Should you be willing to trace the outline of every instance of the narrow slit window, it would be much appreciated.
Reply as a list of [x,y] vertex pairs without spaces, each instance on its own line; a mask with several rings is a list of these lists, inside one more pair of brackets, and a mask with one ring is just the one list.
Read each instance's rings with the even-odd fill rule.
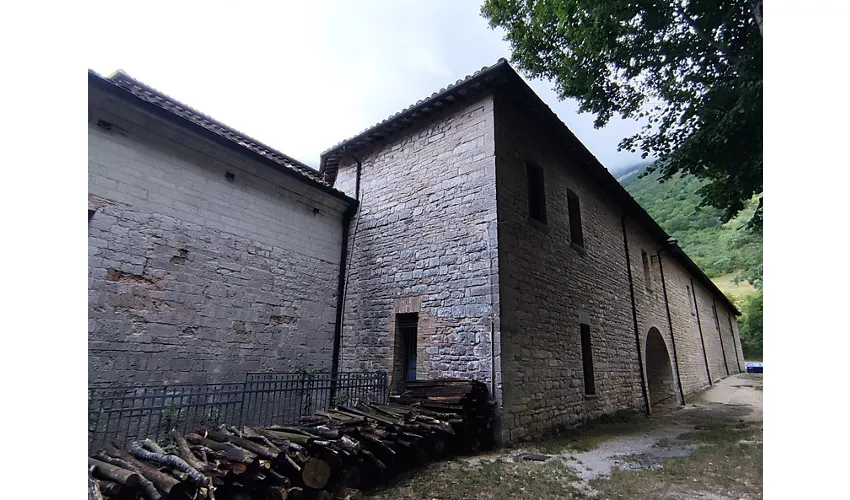
[[692,291],[690,287],[686,285],[688,296],[690,311],[692,315],[695,315],[695,308],[694,297]]
[[401,380],[407,381],[416,379],[417,356],[417,345],[418,313],[407,313],[405,314],[398,314],[396,319],[397,329],[397,340],[400,348],[397,352],[401,357]]
[[567,193],[570,234],[571,242],[577,246],[584,247],[583,233],[582,229],[580,203],[577,194],[569,189]]
[[586,324],[580,324],[580,330],[583,368],[584,374],[584,387],[586,395],[596,395],[592,355],[590,332],[590,327]]
[[528,197],[529,203],[529,217],[541,223],[546,224],[546,211],[545,192],[544,177],[542,168],[536,166],[531,164],[527,164]]
[[91,221],[93,217],[96,212],[96,210],[89,209],[88,212],[88,221]]
[[648,255],[645,250],[641,250],[641,256],[643,267],[644,274],[645,286],[647,290],[652,290],[652,277],[651,273],[650,260]]

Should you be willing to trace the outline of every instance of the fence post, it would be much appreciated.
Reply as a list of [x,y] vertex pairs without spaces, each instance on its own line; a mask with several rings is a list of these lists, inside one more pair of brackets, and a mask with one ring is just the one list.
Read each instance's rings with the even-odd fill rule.
[[244,379],[242,383],[242,391],[240,405],[240,411],[238,427],[241,429],[245,424],[244,420],[244,416],[246,404],[245,401],[248,390],[249,383],[250,377],[250,373],[246,373]]

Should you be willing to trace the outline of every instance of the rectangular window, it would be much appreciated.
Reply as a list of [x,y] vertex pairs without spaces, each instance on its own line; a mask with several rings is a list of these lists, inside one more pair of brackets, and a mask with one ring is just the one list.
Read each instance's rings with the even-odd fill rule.
[[541,223],[546,224],[546,209],[545,194],[544,177],[542,168],[536,166],[531,164],[527,164],[528,197],[529,201],[529,217]]
[[584,247],[579,198],[574,192],[568,189],[567,191],[568,209],[570,228],[570,234],[571,242],[581,247]]
[[88,221],[91,221],[96,211],[94,210],[89,209],[88,212]]
[[396,336],[397,344],[397,354],[401,356],[401,374],[400,380],[408,381],[416,379],[417,356],[417,343],[418,313],[406,313],[396,315],[396,324],[397,332]]
[[649,256],[645,250],[641,250],[641,256],[643,267],[644,272],[645,286],[647,290],[652,290],[652,280],[650,262]]
[[694,296],[693,296],[691,288],[688,286],[686,286],[688,294],[689,305],[691,314],[695,316],[695,309]]
[[595,395],[595,385],[591,346],[590,331],[589,325],[581,324],[580,329],[582,353],[582,358],[584,374],[584,386],[586,395]]

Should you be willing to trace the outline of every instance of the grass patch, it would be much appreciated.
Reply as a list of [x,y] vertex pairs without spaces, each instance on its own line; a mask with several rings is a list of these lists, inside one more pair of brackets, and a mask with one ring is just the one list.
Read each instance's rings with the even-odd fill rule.
[[392,485],[375,491],[367,496],[376,500],[416,499],[429,500],[478,500],[501,499],[583,499],[586,498],[569,484],[578,478],[573,471],[557,460],[550,460],[542,463],[536,462],[514,462],[500,461],[471,464],[461,460],[449,462],[434,463],[413,473],[404,474]]
[[598,479],[590,482],[590,486],[602,494],[602,498],[617,499],[663,499],[696,497],[695,492],[706,492],[739,498],[743,497],[761,498],[762,486],[762,445],[723,443],[698,447],[690,457],[667,459],[663,461],[663,468],[655,470],[639,470],[635,471],[617,470],[608,478]]
[[532,444],[541,453],[552,455],[561,454],[568,451],[575,452],[585,452],[594,449],[602,442],[623,435],[633,433],[646,428],[650,423],[642,414],[629,410],[603,415],[597,419],[585,422],[574,428],[564,431],[558,436]]
[[755,293],[756,291],[755,287],[746,281],[742,281],[736,284],[734,280],[736,273],[731,273],[711,278],[711,280],[725,295],[733,300],[741,300]]
[[682,434],[677,438],[699,444],[712,444],[735,443],[742,439],[750,438],[753,434],[753,427],[745,422],[729,423],[713,422],[697,425],[694,431]]
[[590,486],[601,493],[602,498],[617,499],[641,498],[651,500],[660,499],[697,497],[705,493],[736,498],[762,498],[763,451],[761,443],[755,442],[761,440],[761,427],[752,423],[738,422],[707,421],[697,425],[694,431],[681,434],[677,439],[697,446],[689,457],[661,460],[661,468],[653,470],[616,470],[609,478],[601,478],[590,482]]

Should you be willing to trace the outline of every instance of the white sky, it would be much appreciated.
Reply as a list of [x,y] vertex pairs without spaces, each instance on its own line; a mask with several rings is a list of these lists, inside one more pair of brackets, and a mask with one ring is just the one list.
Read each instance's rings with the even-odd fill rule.
[[[84,57],[90,68],[105,76],[118,69],[228,125],[316,168],[321,152],[482,67],[495,63],[499,57],[510,58],[510,49],[501,32],[491,30],[479,12],[481,1],[396,1],[360,0],[356,1],[291,1],[229,3],[174,1],[157,6],[157,2],[115,2],[102,4],[88,13],[91,27]],[[548,82],[534,81],[530,85],[608,169],[640,162],[639,155],[615,150],[620,139],[638,130],[637,123],[614,120],[602,130],[593,129],[593,115],[577,113],[577,105],[571,101],[559,101]]]

